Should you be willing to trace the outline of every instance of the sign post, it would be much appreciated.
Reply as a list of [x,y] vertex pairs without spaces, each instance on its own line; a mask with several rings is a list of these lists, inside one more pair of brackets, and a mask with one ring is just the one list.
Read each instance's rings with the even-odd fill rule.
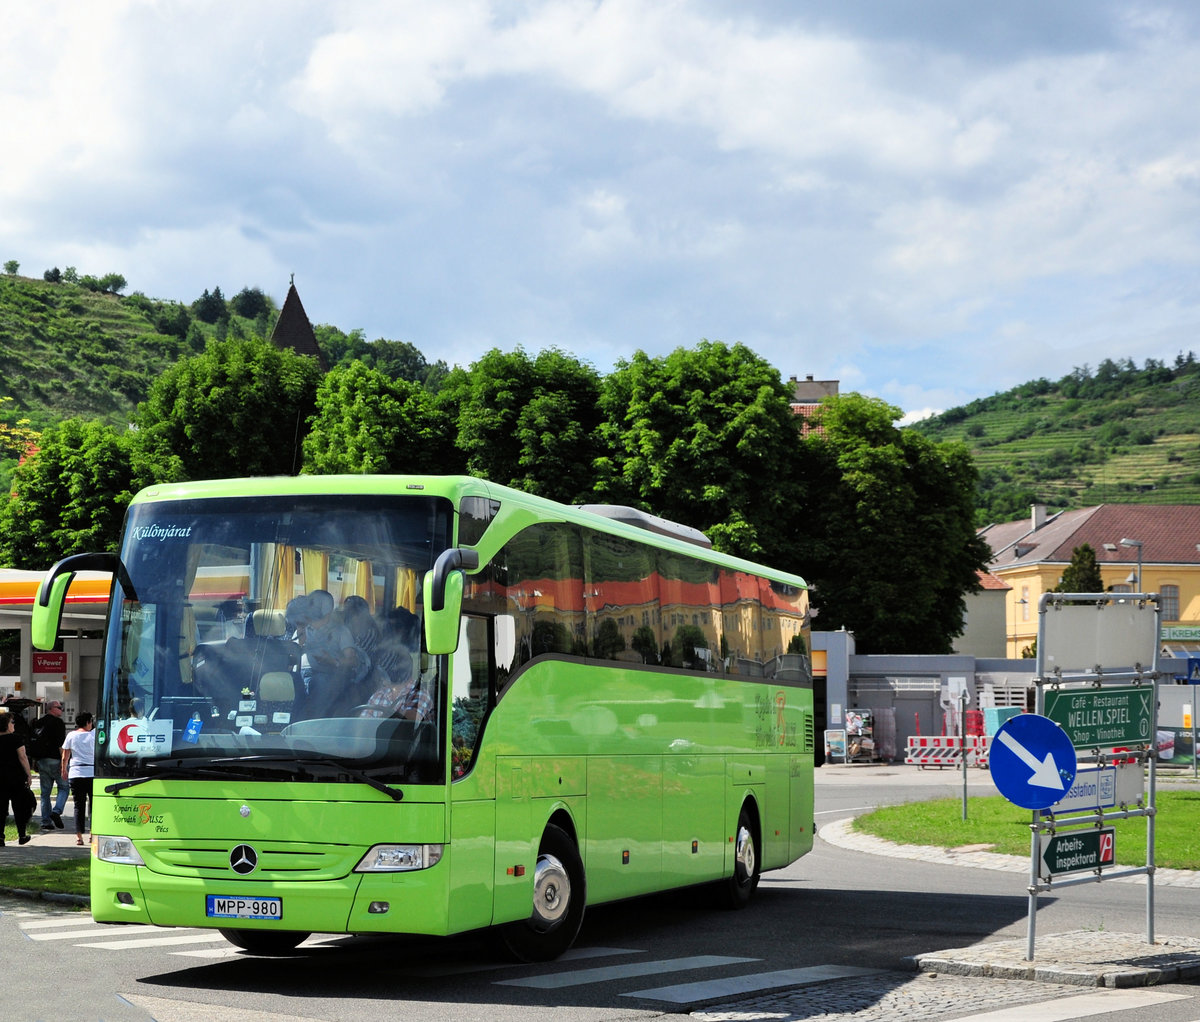
[[[1094,593],[1043,593],[1038,601],[1039,619],[1035,676],[1037,713],[1020,715],[1002,725],[992,743],[988,758],[997,788],[1009,801],[1032,810],[1027,960],[1034,959],[1037,893],[1103,879],[1142,875],[1146,877],[1147,943],[1154,944],[1153,898],[1157,688],[1160,660],[1161,608],[1158,594]],[[1147,824],[1146,865],[1115,870],[1115,831],[1110,821],[1142,817]],[[1113,749],[1121,746],[1129,755],[1114,760]],[[1080,754],[1092,762],[1081,769]]]

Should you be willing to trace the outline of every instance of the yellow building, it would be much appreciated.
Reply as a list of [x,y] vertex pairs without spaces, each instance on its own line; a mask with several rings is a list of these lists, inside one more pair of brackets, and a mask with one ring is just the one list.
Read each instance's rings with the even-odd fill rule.
[[1200,654],[1200,505],[1102,505],[1050,514],[1044,505],[1033,505],[1030,519],[990,525],[978,533],[991,547],[992,557],[987,569],[1012,587],[1006,594],[1006,648],[1009,657],[1017,658],[1037,637],[1039,597],[1057,587],[1075,549],[1087,544],[1093,548],[1106,591],[1160,593],[1163,612],[1161,638],[1166,655]]

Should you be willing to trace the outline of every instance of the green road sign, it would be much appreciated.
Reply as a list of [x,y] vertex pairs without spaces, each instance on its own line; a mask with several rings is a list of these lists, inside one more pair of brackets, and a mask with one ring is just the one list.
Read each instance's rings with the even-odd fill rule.
[[1064,873],[1094,870],[1113,865],[1115,861],[1115,831],[1112,827],[1096,830],[1083,830],[1055,835],[1044,842],[1041,853],[1043,876],[1052,876]]
[[1069,689],[1047,689],[1045,693],[1045,715],[1059,724],[1066,732],[1075,748],[1091,748],[1148,743],[1152,741],[1153,687],[1148,686]]

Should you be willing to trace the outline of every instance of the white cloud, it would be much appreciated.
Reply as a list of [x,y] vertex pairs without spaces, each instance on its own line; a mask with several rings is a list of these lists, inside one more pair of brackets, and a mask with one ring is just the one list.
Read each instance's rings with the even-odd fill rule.
[[492,346],[560,344],[605,369],[637,347],[660,352],[711,337],[749,343],[787,374],[812,372],[910,409],[950,406],[1037,375],[1059,376],[1086,359],[1169,357],[1196,334],[1200,143],[1189,98],[1200,92],[1200,35],[1189,5],[1166,0],[1010,5],[989,12],[939,5],[797,5],[686,0],[347,0],[268,0],[248,5],[50,1],[13,7],[0,24],[0,97],[7,157],[0,165],[0,232],[23,267],[76,264],[82,272],[124,272],[132,288],[189,301],[205,287],[262,286],[280,297],[293,270],[314,319],[411,341],[430,356],[467,360]]

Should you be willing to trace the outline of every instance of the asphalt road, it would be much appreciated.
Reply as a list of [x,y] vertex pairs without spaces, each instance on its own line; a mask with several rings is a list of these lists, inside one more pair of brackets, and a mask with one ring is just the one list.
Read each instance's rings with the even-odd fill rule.
[[[715,909],[705,891],[688,891],[591,909],[571,957],[541,966],[514,966],[497,955],[487,939],[339,938],[316,941],[294,957],[267,959],[246,956],[206,931],[129,932],[129,928],[95,927],[87,916],[47,904],[0,899],[0,952],[6,972],[5,1017],[176,1022],[217,1018],[230,1022],[300,1019],[363,1022],[402,1015],[409,1022],[578,1020],[649,1019],[692,1009],[701,1018],[726,1018],[700,999],[664,1000],[666,988],[805,969],[879,970],[868,979],[812,988],[823,995],[856,988],[874,1013],[829,1014],[825,1018],[947,1018],[916,1010],[911,1016],[879,1013],[884,1000],[913,981],[897,970],[906,956],[1026,933],[1026,880],[1019,875],[943,864],[900,860],[849,851],[818,841],[813,853],[784,870],[766,874],[752,906],[740,913]],[[818,771],[817,825],[880,804],[962,793],[962,774],[897,767],[850,767]],[[1114,883],[1072,889],[1040,901],[1039,932],[1143,930],[1146,900],[1141,886]],[[1067,996],[1026,983],[1002,987],[946,978],[943,984],[970,1004],[1021,1004],[1023,999]],[[1193,986],[1170,988],[1174,1001],[1122,1008],[1119,1022],[1189,1022],[1200,1017]],[[1200,890],[1175,890],[1159,896],[1157,932],[1191,932],[1200,916]],[[994,791],[986,772],[970,772],[971,794]]]

